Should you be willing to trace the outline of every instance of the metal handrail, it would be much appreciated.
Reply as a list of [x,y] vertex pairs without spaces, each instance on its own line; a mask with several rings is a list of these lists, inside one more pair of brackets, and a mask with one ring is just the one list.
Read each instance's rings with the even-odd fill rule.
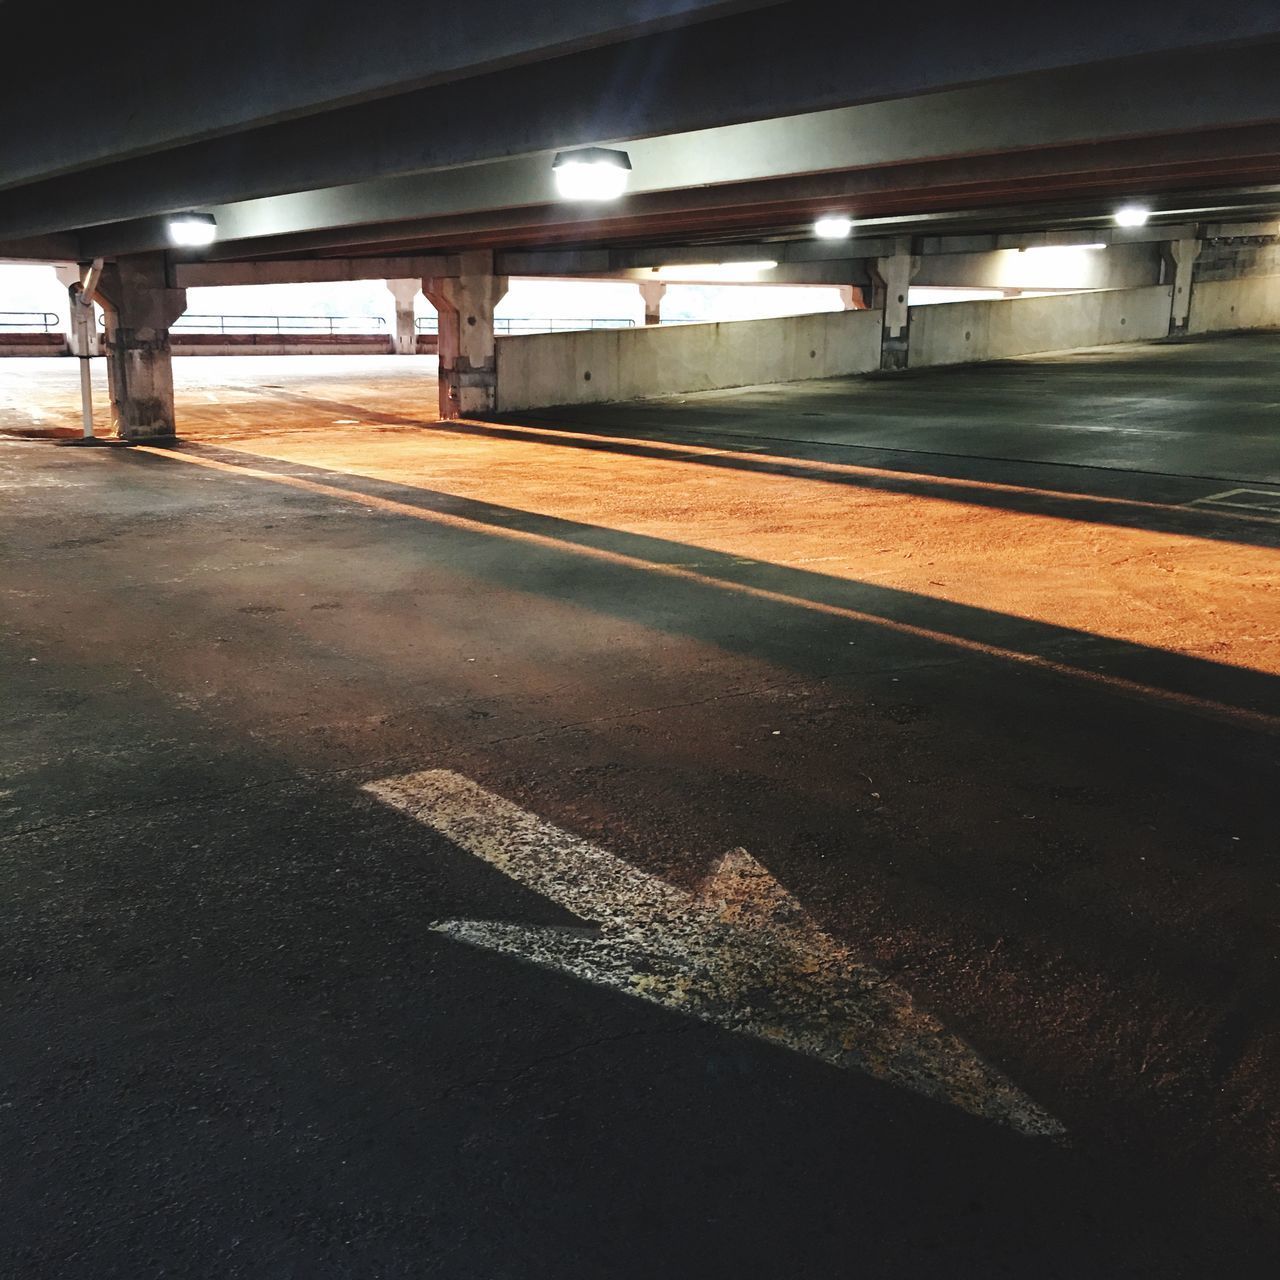
[[58,315],[54,313],[33,311],[0,311],[0,329],[10,329],[28,332],[35,331],[46,333],[62,331],[62,323]]
[[372,331],[386,331],[387,320],[382,316],[284,315],[227,315],[185,314],[171,326],[172,330],[191,332],[211,332],[224,335],[242,333],[269,333],[274,335],[323,333],[331,336],[339,334],[366,334]]
[[296,335],[317,334],[337,335],[342,334],[359,336],[369,334],[373,331],[386,332],[387,320],[382,316],[273,315],[219,315],[186,313],[173,323],[171,331],[192,333]]
[[[629,328],[635,326],[635,320],[627,318],[542,318],[523,317],[519,318],[496,318],[494,322],[495,332],[499,334],[521,334],[605,328]],[[438,317],[418,317],[414,323],[417,333],[438,334]]]

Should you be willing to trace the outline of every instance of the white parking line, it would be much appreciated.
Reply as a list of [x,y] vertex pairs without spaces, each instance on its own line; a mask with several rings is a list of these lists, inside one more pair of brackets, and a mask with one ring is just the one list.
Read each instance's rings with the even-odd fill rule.
[[727,853],[697,892],[691,894],[537,817],[452,771],[427,771],[370,782],[365,790],[589,923],[588,927],[545,927],[471,920],[439,921],[433,929],[464,942],[514,956],[845,1068],[856,1069],[1031,1135],[1061,1135],[1063,1127],[886,978],[821,929],[771,874],[742,848]]
[[1258,518],[1272,520],[1280,518],[1280,491],[1239,487],[1194,500],[1188,505],[1203,506],[1228,507],[1234,509],[1241,509],[1262,514]]

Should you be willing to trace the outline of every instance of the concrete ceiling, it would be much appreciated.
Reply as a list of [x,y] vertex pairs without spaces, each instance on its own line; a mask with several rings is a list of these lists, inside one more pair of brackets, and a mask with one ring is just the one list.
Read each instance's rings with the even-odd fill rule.
[[[0,86],[0,101],[23,126],[0,136],[0,255],[107,256],[165,246],[164,213],[194,206],[216,214],[221,238],[209,258],[529,248],[557,244],[590,247],[805,237],[814,214],[836,208],[892,232],[1078,225],[1105,220],[1118,197],[1140,194],[1170,219],[1231,219],[1280,207],[1280,9],[1273,3],[1128,3],[916,5],[908,13],[853,3],[727,4],[664,0],[534,6],[478,0],[463,8],[390,2],[372,12],[346,4],[314,3],[300,29],[295,5],[265,1],[225,8],[198,41],[162,5],[138,4],[112,29],[109,9],[99,11],[118,74],[94,84],[87,115],[68,91],[34,112],[35,84],[16,76]],[[612,206],[569,206],[554,196],[549,161],[556,148],[588,144],[625,145],[634,165],[630,194]],[[34,40],[40,23],[29,18],[18,33]]]

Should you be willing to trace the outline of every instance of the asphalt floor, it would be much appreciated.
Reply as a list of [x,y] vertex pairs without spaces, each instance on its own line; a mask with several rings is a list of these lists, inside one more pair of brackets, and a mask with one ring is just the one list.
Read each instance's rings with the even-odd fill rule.
[[[900,1277],[1269,1276],[1280,1240],[1280,817],[1279,335],[1252,335],[909,374],[439,424],[425,358],[178,360],[179,445],[90,450],[0,435],[0,688],[0,1274],[18,1277]],[[695,890],[727,849],[745,848],[826,936],[881,974],[1063,1126],[1062,1137],[1030,1137],[940,1099],[439,931],[443,919],[550,928],[585,922],[432,826],[381,802],[366,784],[420,770],[448,770],[679,890]],[[74,361],[0,362],[0,431],[76,423]]]

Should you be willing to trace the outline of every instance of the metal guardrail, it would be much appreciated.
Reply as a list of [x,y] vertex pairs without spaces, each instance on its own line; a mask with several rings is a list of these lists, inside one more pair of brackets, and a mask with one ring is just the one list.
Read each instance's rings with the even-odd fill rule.
[[184,314],[170,327],[173,333],[208,333],[224,335],[246,334],[287,336],[326,335],[382,336],[387,330],[387,319],[382,316],[272,315],[230,315]]
[[[607,328],[630,328],[635,326],[635,321],[627,318],[495,318],[495,333],[509,335]],[[438,317],[418,317],[415,322],[416,332],[424,334],[438,334]]]
[[59,333],[63,332],[63,325],[58,315],[54,313],[33,311],[0,311],[0,329],[28,332]]

